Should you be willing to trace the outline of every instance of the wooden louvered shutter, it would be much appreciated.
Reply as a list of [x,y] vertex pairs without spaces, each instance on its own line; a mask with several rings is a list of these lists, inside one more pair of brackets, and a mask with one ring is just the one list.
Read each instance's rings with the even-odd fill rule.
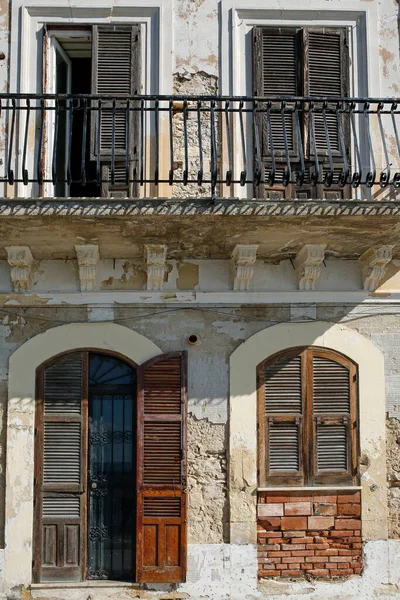
[[[305,28],[303,32],[303,41],[305,61],[305,87],[304,91],[306,96],[321,97],[349,97],[349,54],[346,30],[342,28],[334,29],[321,29]],[[336,114],[327,114],[326,118],[332,154],[337,160],[341,160],[341,150],[338,133],[338,126]],[[315,136],[318,154],[327,155],[327,143],[323,119],[322,115],[316,115],[314,119]],[[342,126],[348,155],[349,153],[349,125],[346,118],[342,116]],[[309,153],[313,154],[310,132],[308,127]],[[336,105],[329,105],[329,109],[335,109]]]
[[186,353],[173,353],[157,357],[142,366],[139,371],[138,415],[138,469],[137,542],[137,582],[184,582],[186,573]]
[[306,371],[306,365],[304,356],[295,351],[278,357],[272,361],[260,365],[258,371],[258,417],[259,439],[259,477],[260,485],[304,484],[304,462],[303,449],[305,405],[304,398]]
[[[132,195],[133,191],[126,182],[126,160],[128,156],[128,173],[130,179],[136,174],[139,149],[139,121],[137,111],[127,111],[128,97],[140,94],[141,86],[140,51],[140,25],[119,26],[93,26],[92,55],[92,94],[107,95],[113,96],[116,100],[114,114],[111,101],[101,100],[101,111],[100,130],[99,132],[98,110],[92,110],[92,136],[91,141],[92,159],[96,161],[99,151],[102,165],[102,194],[113,195],[113,191]],[[113,183],[109,181],[110,177],[111,163],[113,157],[116,171],[124,170],[122,179],[116,175]],[[130,109],[137,108],[137,102],[130,101]],[[113,122],[115,132],[113,141]]]
[[356,368],[351,362],[330,352],[309,350],[309,393],[311,402],[310,411],[312,410],[312,438],[313,450],[310,454],[313,463],[310,470],[315,484],[350,484],[354,482],[356,477],[356,442],[357,438],[356,401]]
[[86,356],[82,354],[73,354],[58,359],[40,371],[38,383],[39,397],[37,403],[35,489],[35,543],[34,576],[36,581],[80,581],[83,574],[85,541],[85,465],[82,459],[84,451],[85,429],[87,421],[87,392],[85,385]]

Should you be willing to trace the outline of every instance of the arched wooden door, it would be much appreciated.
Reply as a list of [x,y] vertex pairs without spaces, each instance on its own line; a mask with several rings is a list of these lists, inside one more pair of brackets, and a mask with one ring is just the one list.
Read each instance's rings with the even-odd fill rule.
[[35,524],[34,581],[81,581],[87,579],[100,579],[134,581],[183,581],[185,576],[186,551],[185,482],[185,412],[186,404],[185,355],[181,353],[160,356],[139,368],[118,356],[92,351],[68,353],[47,363],[38,370],[37,395],[35,465]]

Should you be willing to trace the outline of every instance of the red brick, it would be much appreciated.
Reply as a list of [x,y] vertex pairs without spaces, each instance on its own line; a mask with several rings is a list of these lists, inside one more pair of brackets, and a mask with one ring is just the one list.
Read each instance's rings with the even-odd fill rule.
[[358,575],[361,574],[362,569],[360,568],[354,568],[354,573]]
[[313,565],[304,563],[301,564],[301,569],[305,570],[309,570],[313,568]]
[[361,536],[361,530],[355,530],[354,532],[355,536]]
[[346,504],[339,504],[337,505],[338,513],[339,516],[352,516],[359,517],[361,513],[361,508],[360,504],[350,504],[344,503]]
[[332,517],[320,517],[316,516],[314,517],[308,517],[308,527],[311,531],[311,529],[320,530],[332,528],[334,527],[334,518]]
[[331,503],[336,503],[337,501],[337,494],[324,495],[323,493],[319,494],[318,492],[314,492],[313,497],[314,502]]
[[266,498],[266,502],[269,503],[281,503],[288,502],[291,500],[290,496],[274,495],[268,495]]
[[305,544],[282,544],[282,550],[305,550]]
[[292,540],[292,543],[295,544],[306,544],[315,542],[313,537],[305,537],[303,538],[297,538],[294,540]]
[[305,530],[307,527],[307,517],[285,517],[287,516],[281,518],[281,530]]
[[289,569],[285,571],[282,571],[281,575],[283,576],[300,577],[302,574],[300,570],[295,570]]
[[331,531],[330,533],[331,537],[342,537],[344,538],[348,536],[349,532],[344,530],[337,530],[335,531]]
[[[330,543],[330,547],[332,548],[343,549],[350,549],[350,545],[349,544],[341,543]],[[333,538],[337,541],[338,541],[338,538]]]
[[361,568],[362,566],[361,562],[350,562],[350,567],[353,568]]
[[361,498],[359,490],[358,492],[353,492],[345,494],[338,494],[337,501],[339,503],[346,503],[353,502],[351,503],[360,502]]
[[284,564],[280,564],[276,565],[276,569],[281,570],[287,569],[288,565],[286,563]]
[[290,563],[288,564],[288,568],[291,570],[299,570],[300,568],[300,562],[296,562],[298,563]]
[[327,537],[316,536],[310,540],[311,541],[306,543],[327,543],[328,540]]
[[356,549],[360,549],[362,548],[362,544],[358,542],[353,542],[352,545],[352,547]]
[[311,515],[312,513],[311,506],[311,502],[289,502],[284,505],[284,511],[286,516],[292,516]]
[[351,536],[347,538],[349,542],[361,543],[362,542],[362,538],[359,536]]
[[268,538],[281,538],[282,536],[282,532],[277,531],[275,532],[268,532]]
[[308,544],[306,545],[307,549],[322,550],[327,549],[329,548],[329,544]]
[[315,554],[318,556],[337,556],[341,552],[335,549],[327,548],[329,549],[321,550],[317,550]]
[[325,577],[329,576],[329,571],[326,569],[314,569],[309,571],[309,574],[314,576],[315,577]]
[[348,563],[349,559],[348,557],[342,556],[334,556],[329,558],[330,562],[335,563]]
[[287,538],[296,537],[301,537],[301,538],[305,537],[306,533],[305,531],[287,531],[283,532],[283,537]]
[[262,526],[265,530],[267,530],[271,528],[278,527],[280,526],[281,521],[280,517],[262,517],[264,518],[259,518],[258,521]]
[[337,513],[337,505],[332,503],[332,504],[315,503],[314,501],[313,510],[313,514],[319,516],[324,516],[326,515],[331,516],[335,516]]
[[[285,557],[285,562],[289,564],[295,563],[300,563],[300,561],[301,559],[298,557],[287,557],[286,559]],[[299,568],[300,568],[300,564],[297,567],[294,566],[290,568]]]
[[291,493],[291,496],[290,501],[293,502],[293,501],[298,502],[312,502],[313,498],[313,494],[311,493],[306,493],[300,491]]
[[305,562],[308,563],[312,562],[315,563],[322,563],[330,561],[330,557],[327,561],[327,559],[326,557],[316,556],[312,556],[310,557],[306,557],[306,558]]
[[341,519],[337,518],[335,522],[335,529],[340,530],[354,530],[360,527],[361,523],[360,520],[356,519]]
[[257,510],[258,514],[259,517],[278,516],[282,516],[283,514],[283,506],[284,506],[281,502],[280,504],[276,503],[271,503],[267,504],[263,504],[259,505]]
[[291,552],[291,555],[294,556],[314,556],[314,551],[310,550],[305,550],[301,551],[295,551]]
[[276,570],[259,570],[259,572],[258,573],[260,577],[266,577],[275,576],[279,576],[280,574],[280,572]]
[[339,556],[348,556],[352,554],[353,553],[349,550],[344,550],[340,549],[338,552]]
[[290,552],[285,551],[281,551],[277,552],[274,551],[269,553],[269,557],[279,557],[290,556]]
[[271,545],[264,545],[263,548],[267,551],[279,551],[281,548],[279,544],[273,544]]
[[334,569],[330,570],[330,575],[333,576],[338,576],[351,575],[353,574],[353,570],[348,568],[344,569]]

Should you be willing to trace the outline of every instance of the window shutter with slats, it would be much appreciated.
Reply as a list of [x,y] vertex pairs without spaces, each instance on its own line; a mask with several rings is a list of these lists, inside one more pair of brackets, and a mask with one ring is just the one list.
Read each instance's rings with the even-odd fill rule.
[[[347,97],[349,93],[349,56],[346,30],[342,28],[315,29],[306,27],[303,31],[303,43],[305,59],[305,65],[304,91],[306,96],[321,97]],[[338,133],[338,126],[336,114],[327,112],[326,121],[332,153],[334,157],[341,157],[341,151]],[[315,138],[318,154],[323,155],[327,153],[327,142],[323,117],[316,114],[314,121]],[[348,126],[346,120],[342,118],[342,125],[345,136],[345,145],[349,149]],[[314,154],[310,139],[309,153]],[[335,105],[329,105],[329,109],[336,109]]]
[[294,348],[279,354],[258,366],[259,485],[327,485],[356,483],[357,469],[357,410],[356,367],[352,362],[333,351],[314,348]]
[[[137,108],[137,102],[130,101],[128,113],[128,97],[140,94],[141,88],[140,45],[140,25],[124,26],[117,26],[93,26],[92,55],[92,94],[109,95],[115,97],[115,107],[112,101],[101,100],[101,111],[100,128],[98,110],[92,110],[91,121],[91,159],[96,160],[100,152],[102,168],[102,194],[108,196],[116,194],[133,195],[134,191],[126,182],[126,171],[130,179],[137,175],[137,167],[139,151],[139,125],[138,112],[131,109]],[[115,182],[109,182],[112,159],[114,160]],[[118,174],[122,168],[123,174],[122,181]],[[93,108],[97,109],[98,103],[94,102]],[[126,160],[128,156],[128,168],[126,169]]]
[[345,483],[352,483],[355,473],[353,473],[353,444],[352,437],[356,428],[355,415],[355,388],[354,384],[356,373],[354,365],[338,356],[333,357],[330,353],[319,352],[315,350],[310,358],[312,373],[312,378],[309,385],[309,393],[312,397],[313,434],[312,471],[315,484],[323,484],[328,482]]
[[181,582],[185,580],[186,566],[186,408],[186,353],[174,353],[157,357],[142,366],[139,371],[138,422],[138,496],[137,519],[137,582]]
[[259,369],[259,438],[265,442],[260,444],[260,477],[261,485],[268,483],[272,485],[287,484],[302,484],[304,480],[303,466],[304,458],[302,454],[304,421],[304,408],[303,391],[305,376],[305,364],[302,356],[285,355]]
[[84,374],[86,368],[86,356],[82,354],[75,354],[57,359],[39,372],[39,397],[37,406],[35,496],[35,533],[36,545],[34,565],[34,577],[36,581],[80,581],[83,575],[84,561],[85,527],[84,522],[86,497],[85,482],[85,463],[82,459],[87,419],[87,393]]

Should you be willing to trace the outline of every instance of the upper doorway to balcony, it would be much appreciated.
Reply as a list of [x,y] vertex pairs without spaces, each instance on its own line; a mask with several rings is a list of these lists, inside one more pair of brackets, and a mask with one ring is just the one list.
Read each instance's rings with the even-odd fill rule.
[[[53,111],[46,111],[47,127],[44,154],[47,166],[47,179],[45,195],[60,197],[125,197],[132,194],[132,186],[127,179],[131,179],[135,161],[137,130],[133,115],[125,110],[126,98],[139,91],[139,26],[93,26],[71,29],[49,26],[46,31],[44,92],[54,94]],[[88,99],[88,95],[100,95],[100,100]]]

